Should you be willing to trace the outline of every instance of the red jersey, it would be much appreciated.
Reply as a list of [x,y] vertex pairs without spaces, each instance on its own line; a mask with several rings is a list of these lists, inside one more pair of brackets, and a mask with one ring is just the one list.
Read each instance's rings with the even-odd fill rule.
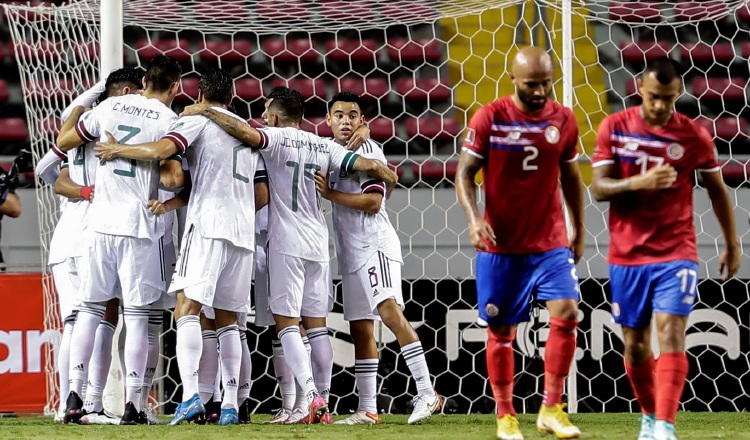
[[670,164],[677,172],[677,179],[671,188],[659,190],[631,192],[610,200],[609,227],[611,236],[608,261],[612,264],[623,265],[638,265],[681,260],[698,261],[693,214],[693,189],[695,182],[695,171],[714,172],[721,171],[716,156],[714,142],[707,131],[685,115],[676,112],[665,127],[657,129],[650,127],[643,119],[639,107],[634,107],[616,113],[605,118],[599,128],[595,153],[592,163],[594,167],[606,165],[612,166],[611,177],[621,179],[644,173],[650,168],[662,164]]
[[483,172],[485,199],[484,217],[493,229],[497,238],[495,247],[487,244],[491,253],[526,254],[545,252],[556,248],[569,246],[561,200],[559,177],[561,161],[572,162],[577,160],[579,127],[572,111],[558,103],[548,100],[544,108],[537,114],[527,114],[517,108],[510,96],[498,100],[483,107],[472,118],[463,143],[463,150],[483,161]]

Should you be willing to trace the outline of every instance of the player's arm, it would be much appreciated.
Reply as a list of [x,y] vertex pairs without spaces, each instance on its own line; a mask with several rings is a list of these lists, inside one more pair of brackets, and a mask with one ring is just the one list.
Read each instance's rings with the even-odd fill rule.
[[254,188],[255,208],[256,212],[268,205],[270,198],[268,183],[268,177],[266,168],[256,170],[254,178]]
[[579,165],[577,161],[569,162],[563,161],[561,164],[561,186],[564,198],[570,214],[573,226],[574,235],[571,239],[571,248],[574,254],[575,263],[579,261],[583,254],[585,246],[584,206],[584,193],[585,189]]
[[182,187],[185,182],[185,174],[183,170],[181,156],[177,155],[174,155],[167,159],[160,162],[160,182],[164,187],[169,189]]
[[161,203],[158,199],[153,199],[148,202],[148,208],[154,215],[161,215],[184,207],[188,205],[189,200],[192,187],[192,183],[189,171],[183,171],[184,177],[184,184],[179,192],[175,193],[174,197]]
[[131,145],[118,143],[113,136],[109,132],[105,132],[108,139],[106,142],[97,142],[95,147],[96,155],[102,162],[112,160],[118,157],[130,159],[149,161],[158,161],[165,160],[183,151],[172,138],[166,137],[154,142]]
[[346,146],[347,149],[351,151],[355,151],[369,139],[371,132],[366,122],[363,123],[355,129]]
[[94,186],[81,186],[74,182],[70,177],[68,167],[64,167],[61,171],[57,179],[54,184],[55,193],[70,199],[84,199],[92,202],[94,198]]
[[493,245],[496,245],[496,237],[491,226],[480,213],[477,204],[477,186],[475,181],[476,175],[482,167],[483,160],[472,154],[464,147],[460,153],[455,180],[458,203],[462,206],[468,221],[471,242],[478,249],[486,251],[488,250],[485,240]]
[[363,193],[358,194],[341,192],[331,188],[329,183],[328,174],[318,171],[315,176],[316,190],[320,193],[322,197],[334,203],[354,209],[372,214],[379,212],[385,192],[385,186],[384,182],[374,181],[367,182],[369,185],[365,188]]
[[59,173],[59,168],[61,163],[67,160],[67,156],[59,150],[56,146],[52,146],[42,158],[38,162],[34,170],[35,175],[42,179],[45,182],[50,185],[54,186]]
[[101,80],[92,87],[76,97],[63,111],[61,114],[61,120],[66,121],[69,119],[74,109],[79,106],[87,108],[91,108],[96,101],[106,89],[106,78],[105,80]]
[[395,171],[392,170],[383,163],[377,160],[369,159],[357,155],[356,159],[351,165],[349,171],[360,171],[367,174],[374,179],[381,180],[389,184],[394,184],[398,182],[398,177]]
[[701,174],[704,185],[710,198],[713,210],[721,227],[725,242],[725,251],[721,254],[719,273],[726,280],[734,276],[739,269],[741,258],[741,250],[739,241],[737,234],[731,200],[720,170],[710,172],[702,172]]
[[82,106],[78,106],[73,108],[69,117],[65,121],[61,128],[56,140],[57,147],[64,152],[74,148],[84,143],[85,143],[78,132],[75,127],[78,122],[80,117],[87,109]]
[[204,104],[194,104],[185,108],[180,115],[182,117],[196,115],[202,115],[208,118],[214,122],[230,135],[247,144],[254,149],[259,149],[264,148],[267,141],[267,137],[263,135],[244,121],[221,112],[219,112]]
[[14,192],[9,192],[6,196],[4,200],[0,205],[0,217],[7,216],[12,218],[16,218],[20,216],[22,212],[22,206],[19,198]]

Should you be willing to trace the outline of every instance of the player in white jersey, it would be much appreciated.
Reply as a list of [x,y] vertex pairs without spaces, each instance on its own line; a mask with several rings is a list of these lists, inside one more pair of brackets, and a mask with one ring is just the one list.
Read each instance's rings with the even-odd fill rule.
[[[405,361],[415,381],[418,394],[414,399],[414,408],[408,422],[415,423],[425,419],[442,407],[443,399],[434,390],[421,344],[415,331],[403,314],[404,303],[401,288],[401,267],[403,263],[399,238],[388,217],[385,207],[386,184],[361,173],[352,173],[336,169],[330,176],[319,172],[316,177],[317,189],[322,196],[333,203],[333,220],[339,272],[342,276],[344,318],[348,321],[355,348],[355,375],[359,396],[359,409],[348,418],[335,422],[339,424],[380,424],[376,403],[376,387],[378,363],[378,350],[373,334],[373,320],[382,320],[397,338]],[[331,99],[326,120],[339,144],[346,145],[353,132],[364,122],[360,98],[351,92],[341,92]],[[364,157],[387,163],[381,148],[370,140],[354,151]]]
[[[192,183],[186,226],[175,273],[169,291],[178,293],[175,317],[177,324],[177,357],[183,388],[183,399],[170,425],[205,415],[205,408],[199,396],[197,371],[202,349],[201,329],[199,315],[203,306],[212,307],[215,314],[224,393],[219,424],[226,425],[239,423],[237,399],[242,352],[237,319],[237,312],[246,312],[253,265],[255,212],[256,186],[267,195],[267,183],[253,184],[261,157],[203,116],[186,116],[179,119],[160,141],[142,145],[99,144],[100,157],[107,160],[119,157],[144,158],[144,151],[187,151]],[[213,69],[199,78],[199,102],[241,123],[247,122],[225,110],[232,98],[232,79],[224,70]]]
[[[119,283],[126,333],[125,341],[125,411],[120,424],[130,425],[144,422],[140,414],[142,388],[148,353],[141,348],[147,345],[147,330],[150,305],[158,299],[164,289],[158,255],[158,240],[164,233],[164,223],[148,210],[147,203],[156,196],[159,180],[166,187],[181,186],[183,177],[181,161],[167,160],[156,162],[119,159],[103,163],[98,170],[95,183],[96,193],[89,215],[89,249],[83,256],[79,269],[81,280],[79,295],[82,302],[72,337],[70,386],[65,419],[77,421],[82,415],[80,394],[93,348],[90,335],[101,320],[106,302],[116,296],[115,286]],[[61,133],[57,140],[58,147],[65,152],[83,143],[115,134],[121,141],[133,143],[152,141],[161,138],[177,117],[169,107],[179,88],[181,69],[175,59],[165,56],[155,56],[149,65],[143,80],[145,88],[143,95],[128,95],[110,98],[80,117],[75,132]]]
[[332,289],[329,270],[328,231],[314,184],[315,171],[341,168],[351,171],[364,171],[378,178],[393,182],[397,181],[397,175],[381,163],[363,158],[348,151],[336,143],[299,129],[302,117],[303,102],[299,93],[284,87],[278,87],[273,90],[266,103],[264,119],[268,121],[269,128],[257,130],[205,105],[196,105],[186,108],[183,114],[201,114],[209,117],[235,137],[260,150],[266,164],[270,185],[268,266],[270,281],[269,303],[288,366],[303,389],[309,405],[308,423],[331,423],[331,418],[327,403],[320,395],[314,381],[299,329],[300,318],[308,333],[314,330],[323,333],[318,342],[332,352],[330,340],[327,336],[326,317],[332,304]]

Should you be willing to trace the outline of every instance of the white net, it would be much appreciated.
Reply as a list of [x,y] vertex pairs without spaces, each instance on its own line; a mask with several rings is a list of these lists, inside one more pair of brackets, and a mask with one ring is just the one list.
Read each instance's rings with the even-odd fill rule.
[[[494,408],[484,362],[485,331],[474,324],[476,299],[472,259],[464,215],[456,201],[453,182],[460,143],[459,133],[476,108],[513,91],[507,72],[510,59],[520,45],[534,44],[548,48],[556,60],[562,60],[563,4],[559,1],[385,1],[381,0],[321,1],[159,1],[132,0],[124,3],[125,65],[145,65],[155,53],[165,53],[178,59],[184,67],[183,92],[174,104],[177,110],[197,97],[197,72],[219,64],[236,78],[235,112],[246,118],[260,119],[264,94],[277,84],[288,84],[306,97],[306,128],[325,134],[325,101],[338,90],[351,90],[366,95],[365,111],[374,140],[380,141],[389,160],[399,171],[401,182],[389,201],[389,214],[401,237],[404,255],[403,282],[407,316],[421,338],[438,391],[448,397],[447,412],[491,412]],[[694,2],[618,2],[573,0],[570,17],[574,50],[571,71],[561,72],[572,84],[573,107],[581,129],[582,167],[588,184],[596,129],[604,116],[638,101],[633,81],[649,58],[667,54],[686,65],[686,91],[677,104],[679,110],[700,120],[714,135],[735,202],[738,224],[746,225],[748,200],[746,167],[748,142],[746,85],[750,50],[750,12],[741,0]],[[687,334],[691,370],[683,401],[685,410],[741,410],[748,407],[748,334],[750,262],[744,257],[740,279],[723,284],[715,280],[723,240],[704,190],[697,188],[695,198],[701,272],[700,297]],[[98,62],[98,2],[82,1],[56,8],[6,6],[20,72],[34,154],[41,157],[53,141],[55,121],[66,104],[96,78]],[[607,206],[586,200],[587,250],[578,270],[582,281],[581,324],[573,379],[567,391],[573,411],[631,411],[636,406],[621,363],[621,334],[609,317],[606,255],[609,238],[605,224]],[[520,328],[517,347],[516,408],[534,412],[540,403],[547,316],[543,309]],[[405,412],[414,388],[393,336],[383,326],[375,332],[381,348],[379,406],[387,412]],[[329,320],[335,352],[332,408],[342,414],[356,407],[352,341],[341,313],[339,286],[338,302]],[[268,331],[251,326],[247,338],[253,352],[254,382],[252,394],[259,412],[278,407]],[[165,320],[159,396],[168,413],[181,395],[174,353],[173,323]],[[38,189],[43,243],[48,243],[57,213],[51,188]],[[562,101],[563,81],[557,80],[554,95]]]

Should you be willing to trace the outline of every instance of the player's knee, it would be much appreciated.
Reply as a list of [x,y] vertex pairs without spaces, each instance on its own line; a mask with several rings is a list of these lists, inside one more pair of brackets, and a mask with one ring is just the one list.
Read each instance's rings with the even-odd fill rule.
[[578,305],[576,301],[571,299],[562,300],[548,301],[547,306],[550,312],[551,317],[571,321],[577,321],[578,317]]
[[354,341],[357,345],[368,342],[373,336],[373,321],[369,320],[360,320],[356,321],[350,321],[350,332],[352,337]]
[[516,332],[516,325],[508,324],[503,324],[499,325],[491,325],[487,330],[489,338],[495,340],[512,343],[515,338]]

